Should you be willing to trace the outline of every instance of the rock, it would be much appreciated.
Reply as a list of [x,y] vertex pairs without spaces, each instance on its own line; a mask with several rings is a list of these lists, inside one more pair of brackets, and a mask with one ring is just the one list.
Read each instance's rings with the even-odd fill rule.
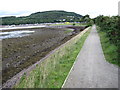
[[8,62],[6,65],[7,69],[10,65]]
[[37,44],[33,44],[33,47],[37,46],[35,45]]

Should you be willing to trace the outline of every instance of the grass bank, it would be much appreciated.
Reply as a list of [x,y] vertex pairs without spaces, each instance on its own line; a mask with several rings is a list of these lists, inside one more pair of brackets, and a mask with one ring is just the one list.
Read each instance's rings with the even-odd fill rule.
[[120,66],[120,63],[119,65],[117,58],[118,60],[117,56],[118,58],[118,54],[117,50],[118,50],[117,46],[115,46],[115,45],[110,43],[109,39],[110,38],[106,36],[108,35],[104,32],[99,30],[101,29],[98,27],[97,28],[100,38],[100,42],[101,40],[102,47],[105,57],[105,59],[109,62],[113,64],[115,64],[119,66]]
[[87,24],[86,23],[59,23],[61,24],[57,23],[59,24],[52,24],[49,26],[53,26],[66,25],[73,25],[74,24],[74,26],[87,26]]
[[45,60],[39,65],[38,64],[34,70],[30,72],[29,76],[26,76],[26,74],[23,76],[22,77],[18,85],[15,86],[15,88],[61,88],[61,87],[69,72],[78,54],[84,43],[84,42],[89,34],[90,30],[90,29],[91,28],[87,29],[82,32],[70,40],[62,46],[59,48]]

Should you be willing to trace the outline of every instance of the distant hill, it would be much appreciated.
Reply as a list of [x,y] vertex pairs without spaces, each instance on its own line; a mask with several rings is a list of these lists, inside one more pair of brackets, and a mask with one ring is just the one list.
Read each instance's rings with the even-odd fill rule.
[[23,24],[29,24],[42,23],[46,23],[61,22],[66,22],[67,21],[68,22],[79,21],[82,16],[83,15],[76,14],[78,13],[71,12],[61,11],[55,10],[53,11],[46,11],[42,12],[32,13],[31,15],[22,17],[17,17],[13,16],[7,17],[2,17],[2,25],[11,25],[16,24],[14,25]]

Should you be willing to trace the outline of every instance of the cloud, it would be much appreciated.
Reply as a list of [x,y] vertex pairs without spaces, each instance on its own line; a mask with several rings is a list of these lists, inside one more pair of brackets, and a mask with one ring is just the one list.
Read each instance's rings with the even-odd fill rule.
[[93,17],[97,16],[101,14],[106,15],[117,15],[118,13],[118,1],[120,0],[1,0],[0,11],[2,11],[2,13],[0,15],[4,16],[7,15],[30,15],[28,14],[41,11],[56,10],[62,10],[75,12],[83,15],[90,14],[91,17]]
[[9,16],[28,16],[28,15],[32,13],[28,11],[24,11],[14,12],[4,11],[0,11],[0,17]]

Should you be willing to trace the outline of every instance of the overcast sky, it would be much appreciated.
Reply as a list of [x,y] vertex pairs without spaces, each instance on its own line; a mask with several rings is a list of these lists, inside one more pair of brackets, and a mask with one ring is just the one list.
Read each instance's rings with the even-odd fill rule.
[[57,10],[62,10],[66,11],[75,12],[79,14],[84,15],[89,14],[91,18],[95,17],[99,15],[106,15],[110,16],[114,15],[118,15],[118,3],[120,0],[1,0],[0,3],[0,17],[5,16],[20,16],[31,15],[29,14],[42,11]]

